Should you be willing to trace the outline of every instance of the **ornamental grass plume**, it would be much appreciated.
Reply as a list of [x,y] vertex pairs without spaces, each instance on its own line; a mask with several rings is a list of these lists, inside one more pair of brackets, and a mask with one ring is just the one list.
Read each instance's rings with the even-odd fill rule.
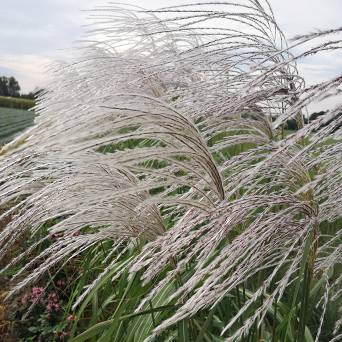
[[[328,333],[324,323],[331,301],[340,302],[341,276],[337,274],[341,258],[341,180],[342,176],[341,137],[342,104],[337,104],[316,120],[305,124],[304,113],[310,103],[340,96],[342,75],[307,87],[295,64],[301,59],[342,49],[341,28],[316,32],[296,37],[289,44],[276,22],[268,0],[241,0],[232,2],[202,2],[150,11],[133,6],[111,3],[89,13],[93,24],[70,64],[51,66],[52,81],[39,96],[36,109],[38,115],[35,126],[0,151],[0,221],[7,222],[0,235],[0,256],[4,257],[16,241],[27,234],[38,237],[26,251],[11,260],[3,271],[21,262],[24,258],[29,260],[14,277],[10,296],[33,284],[46,273],[74,260],[107,241],[112,244],[102,263],[103,268],[74,300],[73,309],[77,310],[106,280],[116,285],[120,278],[141,287],[133,308],[111,322],[125,325],[126,329],[113,330],[107,325],[96,333],[115,340],[136,341],[185,337],[218,341],[268,340],[277,341],[319,341],[322,331],[336,342],[341,336],[341,321],[337,320]],[[319,296],[315,310],[320,313],[315,325],[309,324],[308,311],[315,296]],[[298,129],[289,134],[283,129],[290,118],[296,119]],[[125,316],[147,315],[153,320],[144,326],[141,317],[126,323]],[[135,321],[141,324],[134,336],[130,332]],[[150,303],[159,303],[156,317]]]

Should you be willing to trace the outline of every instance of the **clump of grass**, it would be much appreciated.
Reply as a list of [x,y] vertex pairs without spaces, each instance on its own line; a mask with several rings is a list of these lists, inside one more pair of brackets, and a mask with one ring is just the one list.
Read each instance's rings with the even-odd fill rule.
[[[341,47],[341,40],[328,41],[331,34],[339,34],[341,29],[322,31],[299,37],[289,47],[267,1],[246,0],[234,3],[218,2],[170,7],[153,12],[133,7],[103,6],[94,12],[94,27],[80,52],[78,63],[56,68],[53,82],[39,98],[37,123],[25,138],[25,144],[5,147],[1,163],[0,206],[12,205],[1,215],[2,220],[10,219],[0,236],[1,257],[7,254],[14,242],[28,232],[35,236],[46,222],[51,222],[48,233],[60,236],[51,246],[38,251],[45,238],[37,238],[30,248],[8,263],[8,269],[24,258],[31,260],[15,275],[10,297],[39,280],[49,270],[78,258],[86,262],[85,272],[73,289],[68,310],[76,316],[71,333],[75,341],[93,340],[108,341],[146,341],[150,340],[209,341],[284,341],[337,340],[342,335],[335,304],[340,302],[338,266],[340,262],[341,168],[341,105],[337,106],[313,122],[305,124],[302,112],[310,102],[337,94],[342,78],[338,77],[307,88],[296,70],[296,61],[307,56]],[[298,130],[290,135],[284,134],[284,126],[290,118],[296,119]],[[304,47],[309,42],[315,46],[298,53],[295,47]],[[81,323],[91,312],[88,328]]]

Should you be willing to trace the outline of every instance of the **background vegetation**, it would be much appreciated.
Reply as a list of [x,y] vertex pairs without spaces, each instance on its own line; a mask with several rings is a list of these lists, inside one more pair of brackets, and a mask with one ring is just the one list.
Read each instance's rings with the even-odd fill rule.
[[9,108],[26,110],[31,109],[34,107],[35,103],[34,101],[30,99],[20,98],[6,97],[0,96],[0,107],[4,107]]

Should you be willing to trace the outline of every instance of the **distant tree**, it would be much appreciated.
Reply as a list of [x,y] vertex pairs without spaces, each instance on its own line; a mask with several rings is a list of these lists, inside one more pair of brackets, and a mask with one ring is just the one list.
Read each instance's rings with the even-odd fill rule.
[[3,96],[9,96],[8,87],[8,78],[4,76],[1,76],[0,79],[0,95]]
[[32,101],[35,97],[35,92],[31,92],[33,91],[30,92],[26,94],[22,94],[21,97],[27,99],[32,99]]
[[8,87],[9,95],[13,97],[19,97],[20,95],[20,89],[21,89],[18,82],[14,77],[10,77],[8,80]]
[[9,78],[5,76],[1,76],[0,79],[0,95],[2,96],[6,96],[19,97],[20,95],[20,89],[21,89],[17,80],[13,77],[9,77]]

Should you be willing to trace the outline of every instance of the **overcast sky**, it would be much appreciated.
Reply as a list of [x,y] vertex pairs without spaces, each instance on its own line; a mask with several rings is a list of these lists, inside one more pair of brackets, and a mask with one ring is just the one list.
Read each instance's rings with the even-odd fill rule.
[[[22,87],[22,92],[27,92],[44,83],[44,66],[55,60],[63,59],[66,53],[64,49],[70,47],[73,41],[80,39],[84,28],[86,13],[81,11],[106,3],[107,0],[0,0],[0,75],[15,76]],[[269,0],[273,8],[277,21],[287,37],[290,38],[297,34],[310,32],[315,29],[334,28],[342,25],[342,0]],[[306,60],[300,64],[300,71],[309,83],[326,79],[342,72],[342,60],[341,51],[336,53]],[[187,2],[179,0],[134,0],[125,2],[149,8],[155,8]]]

